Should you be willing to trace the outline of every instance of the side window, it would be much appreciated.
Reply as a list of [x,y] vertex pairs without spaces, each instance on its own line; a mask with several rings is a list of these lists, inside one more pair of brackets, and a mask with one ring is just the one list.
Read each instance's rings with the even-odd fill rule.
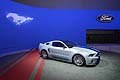
[[53,41],[52,46],[57,47],[64,47],[64,45],[62,43],[58,42],[54,42]]

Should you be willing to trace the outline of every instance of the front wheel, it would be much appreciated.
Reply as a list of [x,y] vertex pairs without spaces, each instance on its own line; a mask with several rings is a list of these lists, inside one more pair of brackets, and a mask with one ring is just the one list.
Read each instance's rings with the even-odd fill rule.
[[78,66],[82,66],[85,65],[85,60],[83,56],[79,55],[75,55],[73,58],[73,63]]
[[49,58],[48,57],[48,55],[46,51],[44,50],[42,50],[41,53],[41,57],[45,59]]

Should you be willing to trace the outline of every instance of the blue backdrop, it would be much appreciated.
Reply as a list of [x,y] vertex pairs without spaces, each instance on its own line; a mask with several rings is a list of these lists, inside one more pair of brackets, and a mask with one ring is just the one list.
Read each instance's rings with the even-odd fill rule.
[[[41,8],[33,7],[17,3],[13,2],[9,0],[1,0],[0,11],[0,53],[4,53],[13,51],[26,49],[39,47],[38,46],[38,43],[41,42],[57,39],[66,40],[68,40],[80,43],[82,45],[86,45],[86,29],[120,29],[120,11],[116,11],[98,10],[92,10],[66,9],[53,9]],[[10,20],[6,18],[6,15],[9,13],[16,13],[20,15],[21,16],[26,16],[34,18],[34,19],[28,22],[24,23],[20,25],[16,25],[15,23]],[[114,20],[110,23],[101,23],[96,20],[97,16],[102,14],[108,14],[114,17]]]

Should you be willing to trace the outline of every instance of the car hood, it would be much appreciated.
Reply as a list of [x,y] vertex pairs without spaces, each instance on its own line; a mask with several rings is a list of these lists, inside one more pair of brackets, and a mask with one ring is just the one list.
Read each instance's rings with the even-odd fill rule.
[[95,51],[90,49],[79,47],[75,47],[71,48],[79,52],[83,52],[89,54],[94,53],[98,53]]

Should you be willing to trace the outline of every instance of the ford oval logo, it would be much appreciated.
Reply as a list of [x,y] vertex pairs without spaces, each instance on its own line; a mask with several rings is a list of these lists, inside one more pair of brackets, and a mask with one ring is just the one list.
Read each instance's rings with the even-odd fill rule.
[[112,16],[104,14],[105,15],[101,15],[97,17],[97,20],[100,22],[111,22],[114,18]]

